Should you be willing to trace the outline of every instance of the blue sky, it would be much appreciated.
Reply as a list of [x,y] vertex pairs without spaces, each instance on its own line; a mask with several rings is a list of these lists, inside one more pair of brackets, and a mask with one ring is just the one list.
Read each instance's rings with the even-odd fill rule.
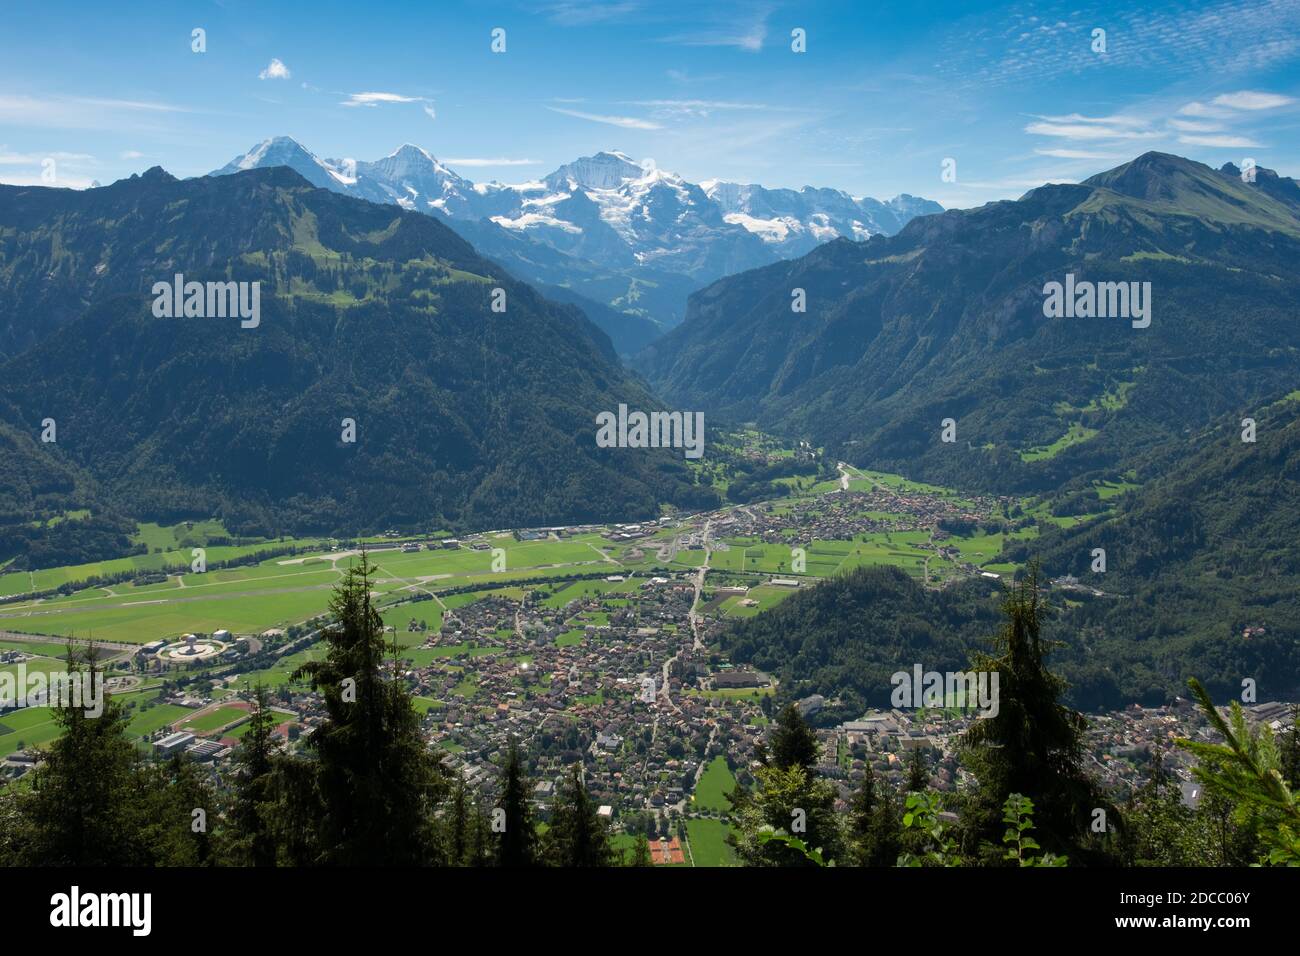
[[[512,3],[356,2],[7,3],[0,41],[0,182],[41,183],[42,161],[53,158],[59,186],[106,183],[157,164],[180,176],[203,175],[270,135],[292,135],[320,156],[369,160],[415,142],[472,180],[531,180],[578,156],[613,147],[696,181],[717,178],[775,186],[830,186],[883,198],[905,191],[961,207],[1017,196],[1046,181],[1076,181],[1153,148],[1218,165],[1247,158],[1291,176],[1300,175],[1300,0],[1109,4],[1061,3],[673,2],[550,0]],[[505,29],[506,53],[491,53],[491,30]],[[206,30],[206,53],[191,52],[192,29]],[[791,51],[794,29],[806,30],[806,53]],[[943,179],[944,159],[955,160],[955,182]],[[1098,29],[1105,31],[1105,52],[1094,50]]]

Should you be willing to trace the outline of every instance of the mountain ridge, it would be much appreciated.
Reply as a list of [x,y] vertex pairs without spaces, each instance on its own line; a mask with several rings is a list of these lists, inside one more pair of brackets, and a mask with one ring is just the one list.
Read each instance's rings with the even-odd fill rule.
[[[865,235],[895,230],[915,216],[941,211],[937,203],[901,196],[887,202],[855,199],[838,190],[767,190],[749,185],[744,201],[721,203],[700,185],[611,149],[567,163],[538,179],[516,184],[473,183],[420,147],[405,144],[388,157],[371,162],[319,158],[289,136],[267,139],[209,175],[220,175],[277,163],[289,164],[315,185],[378,202],[390,202],[442,218],[483,252],[532,282],[571,288],[576,294],[668,329],[681,320],[686,294],[721,276],[798,255],[839,234]],[[620,352],[633,351],[620,337]],[[717,191],[728,185],[709,180]]]
[[[10,513],[94,506],[146,518],[222,513],[230,529],[354,533],[360,528],[523,526],[657,514],[662,503],[709,504],[717,499],[697,486],[680,452],[597,448],[593,415],[623,402],[646,410],[661,406],[621,365],[611,342],[577,308],[548,300],[488,260],[437,219],[316,188],[290,169],[277,167],[181,181],[157,172],[87,192],[0,187],[0,238],[8,288],[30,291],[6,300],[39,301],[57,292],[65,320],[0,367],[0,434],[24,459],[7,502]],[[151,309],[153,282],[170,283],[177,271],[192,281],[261,282],[261,321],[252,329],[233,319],[156,318]],[[59,423],[54,446],[32,442],[47,417]],[[355,422],[357,441],[340,440],[345,419]],[[500,315],[491,305],[498,288],[507,307]]]
[[[944,484],[1007,491],[1037,491],[1059,487],[1088,470],[1113,477],[1145,443],[1162,441],[1286,386],[1300,343],[1292,305],[1300,295],[1300,210],[1232,176],[1180,158],[1149,154],[1090,183],[1040,186],[1019,199],[913,219],[896,236],[829,242],[803,257],[720,280],[691,296],[688,319],[633,360],[654,387],[674,401],[820,443],[845,460]],[[1151,282],[1156,317],[1148,330],[1133,330],[1127,321],[1046,319],[1044,286],[1069,274],[1084,282]],[[948,417],[959,423],[955,445],[939,442],[941,422]],[[792,290],[804,289],[807,313],[792,312]],[[1237,322],[1219,322],[1218,314],[1243,317]]]

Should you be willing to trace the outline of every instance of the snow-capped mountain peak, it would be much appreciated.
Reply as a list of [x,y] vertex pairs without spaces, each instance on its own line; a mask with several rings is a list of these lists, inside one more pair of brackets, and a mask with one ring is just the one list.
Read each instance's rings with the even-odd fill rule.
[[[860,240],[877,233],[893,234],[914,216],[942,210],[937,204],[903,195],[885,203],[871,198],[856,199],[841,190],[807,187],[797,191],[715,180],[694,184],[648,160],[639,162],[620,150],[605,150],[566,163],[543,178],[514,185],[471,182],[421,147],[407,143],[377,161],[322,160],[288,137],[276,137],[259,144],[218,171],[221,175],[259,167],[288,165],[316,186],[457,221],[484,253],[509,260],[526,275],[547,263],[570,262],[578,272],[595,268],[638,277],[630,288],[685,282],[692,286],[800,254],[839,236]],[[545,281],[566,286],[573,277],[550,272]],[[607,301],[626,303],[621,292]]]
[[214,175],[234,173],[250,169],[277,166],[286,166],[297,172],[315,186],[333,189],[342,184],[339,167],[320,159],[290,136],[276,136],[263,141],[215,172]]
[[599,152],[589,157],[584,157],[559,167],[543,180],[553,188],[559,188],[571,181],[579,187],[601,189],[615,189],[625,181],[640,179],[645,173],[644,168],[622,152],[614,150]]

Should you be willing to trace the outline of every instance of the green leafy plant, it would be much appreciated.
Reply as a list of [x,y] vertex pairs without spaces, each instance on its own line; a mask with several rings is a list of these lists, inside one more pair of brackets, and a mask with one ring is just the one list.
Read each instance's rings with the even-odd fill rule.
[[828,867],[835,867],[835,860],[827,860],[823,857],[822,848],[810,849],[806,842],[785,831],[765,826],[757,834],[758,841],[763,845],[773,842],[781,843],[800,853],[810,861],[819,866]]
[[961,864],[956,841],[950,834],[951,825],[940,816],[942,809],[940,794],[932,791],[922,791],[907,794],[903,817],[904,839],[910,834],[920,838],[921,844],[920,852],[905,852],[899,856],[897,865],[908,867],[935,866],[956,866]]
[[1002,819],[1008,826],[1001,840],[1006,848],[1003,858],[1009,861],[1016,861],[1019,867],[1063,867],[1069,864],[1067,856],[1048,853],[1033,855],[1032,851],[1042,851],[1032,835],[1033,823],[1032,815],[1034,807],[1032,799],[1014,792],[1005,800]]
[[1192,772],[1208,789],[1237,799],[1239,812],[1260,814],[1259,835],[1269,848],[1267,862],[1273,865],[1300,866],[1300,803],[1281,775],[1279,754],[1271,731],[1267,726],[1251,732],[1239,703],[1233,702],[1228,721],[1217,711],[1204,687],[1194,678],[1187,683],[1211,724],[1225,739],[1223,745],[1179,738],[1177,743],[1200,757],[1203,762]]

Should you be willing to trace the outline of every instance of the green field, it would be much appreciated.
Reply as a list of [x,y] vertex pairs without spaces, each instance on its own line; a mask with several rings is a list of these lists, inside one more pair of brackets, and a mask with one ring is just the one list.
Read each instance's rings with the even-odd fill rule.
[[724,756],[717,756],[707,766],[700,778],[695,790],[692,805],[694,809],[702,811],[710,810],[724,812],[729,811],[731,806],[725,795],[734,790],[736,782]]
[[1089,428],[1076,421],[1070,425],[1066,433],[1050,444],[1020,451],[1019,455],[1022,461],[1029,462],[1050,459],[1069,447],[1089,440],[1098,433],[1097,429]]
[[0,717],[0,756],[6,756],[18,750],[47,743],[59,735],[60,729],[56,723],[51,708],[37,707],[18,710]]
[[248,718],[248,712],[242,708],[227,706],[223,706],[190,720],[185,721],[180,729],[199,734],[211,732],[242,718]]
[[710,867],[733,866],[737,863],[734,852],[725,841],[730,829],[728,825],[718,820],[706,819],[688,819],[686,823],[692,858],[697,867]]

